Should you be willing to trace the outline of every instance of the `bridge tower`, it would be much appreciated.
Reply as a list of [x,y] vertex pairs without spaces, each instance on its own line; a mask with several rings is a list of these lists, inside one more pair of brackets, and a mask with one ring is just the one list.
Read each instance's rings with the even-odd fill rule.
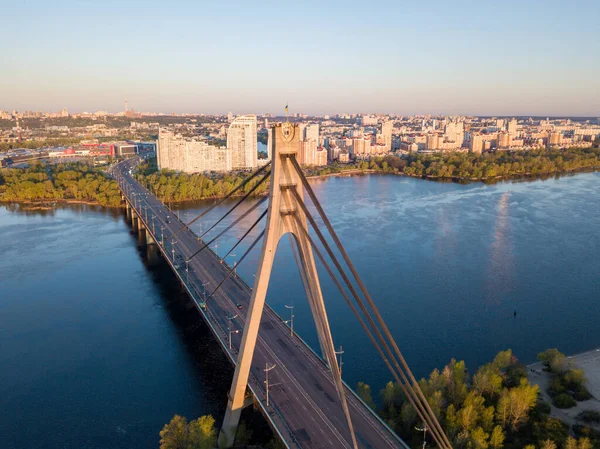
[[302,183],[290,157],[296,157],[300,148],[301,131],[297,125],[286,122],[271,126],[273,149],[269,204],[265,234],[262,249],[252,293],[233,379],[228,398],[228,405],[219,437],[219,447],[232,447],[243,407],[248,380],[274,259],[279,241],[285,234],[290,234],[297,249],[297,262],[313,317],[315,322],[322,353],[331,371],[353,440],[353,447],[357,448],[331,333],[311,245],[307,237],[307,218],[290,189],[295,189],[300,200],[304,200]]

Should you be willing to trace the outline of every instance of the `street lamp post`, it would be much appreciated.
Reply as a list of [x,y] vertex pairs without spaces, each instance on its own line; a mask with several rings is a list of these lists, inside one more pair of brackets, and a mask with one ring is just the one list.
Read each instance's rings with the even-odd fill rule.
[[273,384],[269,385],[269,377],[268,373],[278,365],[274,364],[273,365],[269,367],[268,363],[266,363],[265,374],[266,395],[266,405],[269,406],[269,386],[274,386],[277,384]]
[[293,336],[293,332],[294,334],[293,328],[294,316],[293,312],[294,306],[292,305],[286,305],[284,306],[288,309],[290,309],[290,319],[284,321],[285,324],[289,324],[290,328],[290,336],[294,337]]
[[233,321],[239,315],[237,313],[236,315],[227,317],[228,323],[228,336],[229,348],[231,351],[232,347],[232,343],[231,338],[233,333],[237,334],[238,332],[239,334],[239,330],[232,330],[231,325],[232,319]]
[[342,347],[340,344],[340,348],[339,351],[335,351],[335,355],[339,355],[339,365],[338,363],[340,375],[341,377],[342,371],[343,362],[342,360],[342,356],[344,352]]

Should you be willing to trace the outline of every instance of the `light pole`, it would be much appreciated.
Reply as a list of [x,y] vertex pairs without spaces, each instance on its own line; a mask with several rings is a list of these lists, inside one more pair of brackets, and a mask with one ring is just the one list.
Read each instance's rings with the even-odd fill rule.
[[174,238],[172,241],[171,239],[172,255],[172,259],[173,265],[175,262],[175,251],[174,244],[178,243],[177,242]]
[[284,321],[285,324],[289,324],[290,328],[290,336],[294,337],[293,336],[294,331],[293,330],[293,322],[294,316],[293,312],[294,306],[292,305],[285,305],[285,308],[290,309],[290,319]]
[[161,244],[163,247],[164,249],[164,231],[165,227],[163,226],[161,226]]
[[189,260],[187,259],[185,260],[186,268],[185,267],[186,275],[186,281],[189,285],[189,269],[188,271]]
[[231,351],[232,347],[232,343],[231,338],[233,333],[237,334],[238,332],[239,334],[239,330],[232,330],[231,325],[232,320],[238,317],[238,314],[235,314],[237,315],[227,317],[228,323],[228,336],[229,348]]
[[218,255],[218,238],[217,240],[216,238],[214,247],[215,249],[215,254],[218,256],[216,257],[220,257]]
[[232,257],[234,259],[233,262],[233,271],[235,275],[237,275],[236,268],[236,259],[235,261],[236,254],[234,253],[231,254],[230,253],[228,257]]
[[266,395],[266,405],[269,406],[269,386],[274,386],[277,384],[273,384],[269,385],[269,377],[268,373],[278,365],[274,364],[273,365],[269,367],[268,363],[266,363],[265,374]]
[[203,291],[204,303],[204,307],[207,308],[206,288],[206,286],[210,284],[211,282],[209,281],[205,283],[202,283]]
[[342,347],[340,344],[340,348],[339,351],[335,351],[335,355],[339,355],[339,365],[338,363],[340,375],[341,378],[343,362],[342,360],[342,356],[344,352]]
[[424,427],[422,428],[415,427],[415,430],[424,432],[423,433],[423,444],[422,449],[425,449],[426,443],[426,434],[428,430],[427,425],[428,424],[424,423]]

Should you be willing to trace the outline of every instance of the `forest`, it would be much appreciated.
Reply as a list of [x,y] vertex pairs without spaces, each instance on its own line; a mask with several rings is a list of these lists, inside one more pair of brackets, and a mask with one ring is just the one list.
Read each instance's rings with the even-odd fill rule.
[[[600,449],[600,433],[588,425],[593,422],[600,423],[600,414],[590,410],[578,415],[578,424],[571,426],[550,415],[551,406],[542,399],[538,386],[530,383],[527,377],[528,368],[521,364],[510,349],[498,353],[492,362],[480,367],[474,375],[470,375],[463,361],[452,360],[441,370],[435,369],[427,379],[421,379],[419,384],[433,411],[455,449]],[[376,405],[369,386],[363,383],[358,384],[357,393],[370,406],[412,447],[419,447],[423,442],[423,433],[415,429],[423,426],[411,404],[407,401],[400,385],[390,381],[380,393],[380,406]],[[553,405],[558,408],[573,407],[575,400],[586,400],[591,397],[585,387],[585,377],[580,370],[570,368],[564,355],[554,348],[538,354],[538,358],[552,378],[561,380],[551,382],[548,393],[554,396]],[[556,396],[561,394],[576,399],[567,405],[556,401]],[[561,392],[553,392],[552,388],[559,388]]]
[[600,148],[570,148],[568,149],[548,149],[524,151],[485,153],[481,155],[463,152],[456,152],[429,154],[410,154],[404,157],[388,156],[375,158],[370,161],[362,161],[351,164],[336,164],[321,168],[310,168],[309,173],[320,176],[352,170],[373,171],[434,179],[454,180],[463,182],[478,181],[490,181],[505,178],[521,178],[548,175],[600,168]]
[[32,163],[29,168],[21,169],[10,168],[0,170],[0,202],[40,202],[83,201],[116,208],[121,202],[121,195],[116,181],[109,178],[101,171],[84,163],[77,162],[52,165],[48,165],[41,163]]
[[[137,172],[136,179],[164,202],[177,202],[199,200],[222,197],[228,194],[248,177],[250,173],[238,174],[218,174],[212,175],[179,173],[168,170],[157,171],[155,158],[149,162],[140,165]],[[263,176],[259,175],[240,190],[238,194],[242,195],[250,191]],[[261,185],[254,191],[253,195],[260,195],[268,190],[268,181]]]

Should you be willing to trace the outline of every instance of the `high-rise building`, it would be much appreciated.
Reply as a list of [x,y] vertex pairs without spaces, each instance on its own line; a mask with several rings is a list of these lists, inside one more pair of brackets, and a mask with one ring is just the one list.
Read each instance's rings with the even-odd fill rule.
[[316,165],[316,155],[318,148],[317,142],[311,139],[312,140],[302,141],[300,143],[300,148],[298,152],[298,160],[299,164],[304,165]]
[[500,148],[507,148],[509,147],[511,142],[511,135],[505,132],[500,132],[499,134],[498,132],[497,147]]
[[222,148],[211,145],[204,141],[196,138],[185,138],[172,132],[159,129],[159,134],[157,144],[157,161],[159,169],[168,169],[190,173],[214,171],[223,172],[232,170],[232,162],[231,151],[226,148]]
[[308,124],[304,129],[304,140],[308,141],[309,140],[313,140],[317,142],[318,145],[319,139],[319,124]]
[[479,134],[473,134],[471,135],[470,148],[470,152],[472,153],[481,154],[483,149],[484,144],[483,141],[483,137]]
[[507,126],[508,133],[511,137],[515,137],[517,134],[517,120],[514,118],[512,118],[508,123],[508,128]]
[[439,136],[436,134],[429,134],[431,135],[427,135],[426,146],[427,150],[434,151],[432,150],[437,150],[439,147]]
[[381,128],[381,132],[383,139],[383,143],[385,147],[386,151],[391,151],[392,146],[392,142],[393,122],[388,120],[382,123]]
[[257,122],[256,115],[245,115],[234,118],[229,127],[227,135],[227,148],[231,149],[232,163],[233,170],[240,170],[253,169],[258,166],[257,157]]

